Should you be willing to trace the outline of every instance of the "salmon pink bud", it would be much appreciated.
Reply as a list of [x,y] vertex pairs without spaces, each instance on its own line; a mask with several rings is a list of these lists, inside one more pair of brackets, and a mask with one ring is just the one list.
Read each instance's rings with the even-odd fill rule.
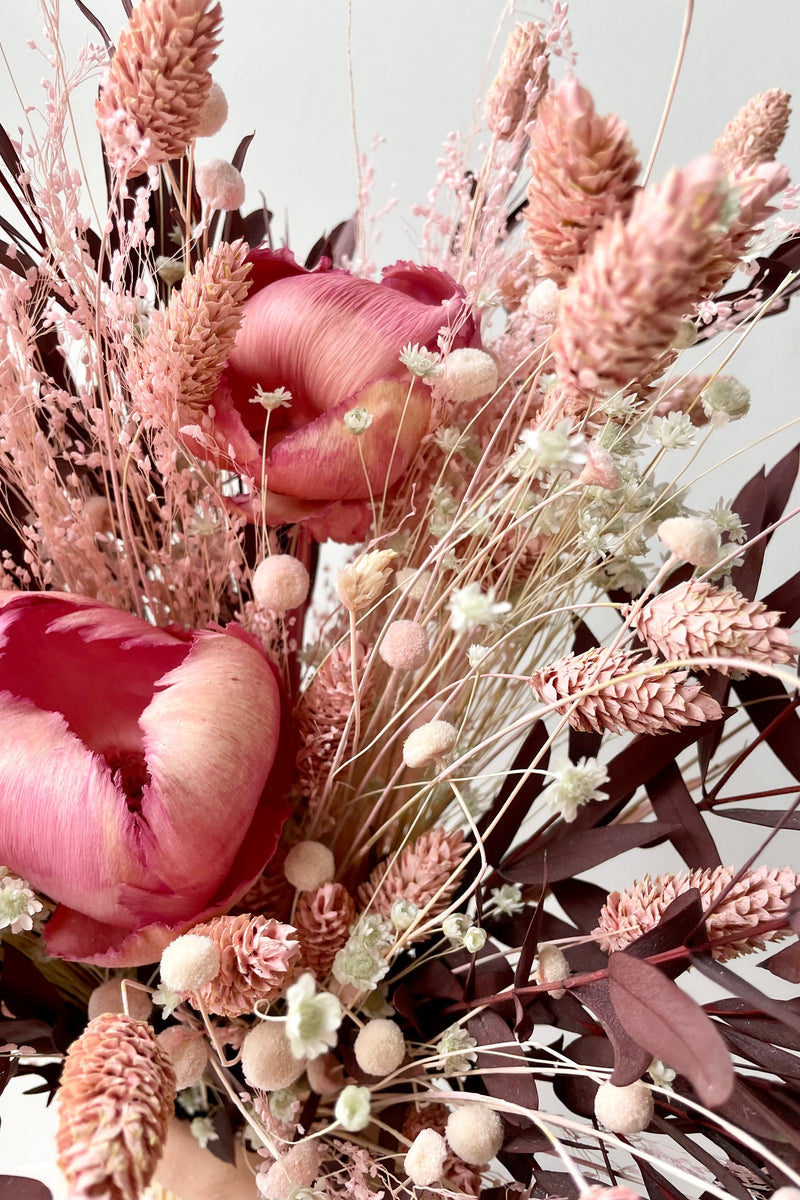
[[271,555],[260,563],[253,574],[253,594],[257,604],[264,609],[269,609],[281,615],[298,607],[307,597],[310,585],[310,577],[307,569],[301,561],[290,555],[277,554]]
[[217,159],[196,165],[196,183],[198,194],[205,205],[212,210],[229,211],[238,209],[244,201],[245,187],[242,175],[231,163]]
[[[213,401],[213,439],[216,457],[254,480],[251,515],[272,525],[303,521],[315,538],[359,541],[369,522],[369,497],[394,486],[407,470],[431,424],[431,392],[400,360],[402,348],[411,344],[436,351],[440,331],[445,330],[454,350],[478,344],[475,322],[464,310],[464,289],[439,270],[401,262],[385,270],[380,284],[331,268],[326,259],[312,272],[298,266],[290,252],[259,249],[250,252],[250,287],[236,344]],[[261,405],[249,403],[257,392],[272,393],[281,387],[292,393],[291,405],[267,413]],[[361,432],[355,437],[344,417],[358,409]],[[208,456],[208,447],[193,443],[188,432],[185,439],[195,453]],[[264,496],[259,494],[262,479],[269,480]]]
[[56,593],[2,593],[0,609],[0,859],[58,905],[45,930],[49,953],[100,965],[126,966],[155,962],[175,936],[228,907],[245,892],[273,854],[287,812],[273,768],[278,748],[281,700],[276,674],[253,639],[235,627],[193,633],[161,629],[95,600]]

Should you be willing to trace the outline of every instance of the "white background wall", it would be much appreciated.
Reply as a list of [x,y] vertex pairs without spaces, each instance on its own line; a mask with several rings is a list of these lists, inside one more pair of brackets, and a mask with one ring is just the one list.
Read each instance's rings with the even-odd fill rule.
[[[279,234],[287,223],[292,244],[302,258],[318,235],[352,213],[355,201],[355,168],[348,95],[347,4],[342,0],[226,0],[225,41],[215,73],[230,99],[230,123],[210,144],[206,156],[230,157],[241,136],[255,130],[245,169],[248,192],[245,209],[257,206],[261,191],[275,214]],[[410,205],[424,197],[433,180],[437,155],[447,131],[468,129],[478,93],[491,78],[505,35],[490,52],[497,23],[506,8],[497,0],[353,0],[351,45],[357,128],[362,150],[368,150],[374,134],[386,139],[375,156],[375,208],[396,197],[374,255],[380,265],[416,254],[416,223],[408,217]],[[757,11],[750,0],[697,0],[693,33],[670,124],[656,166],[656,177],[708,149],[729,118],[755,93],[777,85],[791,92],[799,82],[800,7],[791,0],[760,0]],[[683,17],[683,0],[573,0],[570,10],[579,79],[593,92],[599,111],[617,111],[627,121],[644,160],[648,157],[672,70]],[[759,438],[800,412],[800,300],[794,311],[764,323],[743,348],[735,371],[754,393],[749,423],[730,427],[733,445]],[[35,0],[1,0],[0,43],[14,82],[0,62],[0,118],[12,134],[24,118],[15,87],[28,105],[42,103],[38,82],[47,69],[38,53],[25,47],[25,38],[40,39],[41,21]],[[9,1089],[0,1103],[0,1173],[24,1168],[55,1186],[55,1171],[46,1164],[53,1115]],[[700,489],[704,502],[732,498],[739,485],[764,461],[771,465],[798,438],[794,429],[757,447]],[[93,88],[76,95],[76,120],[97,202],[102,196],[91,115]],[[92,32],[70,0],[61,0],[62,36],[66,60]],[[120,0],[86,0],[115,37],[124,20]],[[797,535],[782,538],[775,583],[798,567]],[[800,118],[780,155],[800,181]],[[545,5],[530,0],[516,9],[517,20],[541,17]],[[718,443],[701,461],[708,467],[725,456]]]

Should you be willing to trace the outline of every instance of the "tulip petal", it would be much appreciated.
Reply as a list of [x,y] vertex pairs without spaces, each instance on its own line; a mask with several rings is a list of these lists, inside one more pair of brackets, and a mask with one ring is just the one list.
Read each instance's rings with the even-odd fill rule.
[[[374,382],[313,422],[281,439],[275,446],[266,464],[267,488],[278,493],[300,495],[309,500],[361,500],[371,491],[380,494],[385,486],[391,486],[405,472],[427,429],[430,415],[430,394],[425,386],[387,379]],[[351,434],[344,423],[344,413],[355,406],[366,408],[374,420],[362,435]]]

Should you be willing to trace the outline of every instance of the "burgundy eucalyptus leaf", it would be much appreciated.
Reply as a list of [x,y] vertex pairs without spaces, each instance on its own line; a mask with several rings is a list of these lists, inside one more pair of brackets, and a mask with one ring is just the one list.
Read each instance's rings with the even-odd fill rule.
[[795,710],[796,701],[790,698],[782,684],[775,678],[753,674],[743,678],[733,680],[733,686],[749,718],[760,731],[765,731],[775,721],[774,727],[765,734],[767,743],[785,767],[796,779],[800,781],[800,720]]
[[731,808],[720,806],[715,809],[715,815],[731,820],[773,828],[779,825],[783,829],[800,829],[800,812],[795,812],[787,816],[785,810],[745,808]]
[[539,848],[529,848],[526,853],[501,867],[504,876],[516,882],[526,884],[541,884],[545,868],[545,855],[547,860],[547,875],[551,882],[563,880],[607,861],[633,848],[653,844],[670,837],[679,828],[675,824],[658,821],[611,826],[577,832],[550,846]]
[[800,1082],[800,1058],[765,1042],[752,1037],[729,1025],[720,1023],[718,1027],[722,1035],[733,1051],[739,1055],[748,1059],[764,1069],[788,1081],[792,1081],[795,1086]]
[[796,1115],[787,1112],[781,1101],[781,1088],[772,1082],[760,1088],[754,1079],[745,1083],[739,1078],[731,1097],[720,1109],[720,1115],[740,1128],[745,1129],[757,1138],[778,1141],[784,1144],[779,1149],[782,1158],[788,1158],[787,1148],[791,1147],[800,1148],[800,1137]]
[[[767,489],[764,466],[741,488],[731,506],[739,516],[749,539],[760,533],[765,523],[764,519],[767,500]],[[750,599],[754,598],[759,580],[765,547],[764,539],[745,552],[744,562],[731,572],[732,581],[737,589]]]
[[800,983],[800,943],[795,943],[785,947],[764,961],[759,964],[760,967],[789,982],[795,984]]
[[0,1175],[0,1200],[52,1200],[52,1192],[46,1185],[39,1181],[28,1177],[21,1177],[6,1175]]
[[782,625],[786,627],[793,626],[800,617],[800,571],[798,571],[777,588],[764,597],[762,601],[770,611],[778,611],[783,613]]
[[581,879],[568,879],[554,883],[551,890],[561,907],[580,932],[589,933],[597,926],[601,910],[607,899],[607,892],[596,885]]
[[[699,890],[692,887],[677,897],[666,908],[658,924],[652,929],[641,935],[626,947],[626,952],[640,958],[644,958],[663,953],[681,946],[705,942],[705,928],[703,922],[703,910]],[[682,957],[659,964],[664,974],[674,979],[689,966],[688,958]]]
[[608,973],[610,997],[618,1019],[628,1034],[653,1057],[667,1063],[691,1082],[702,1102],[708,1107],[717,1107],[729,1099],[734,1083],[734,1072],[731,1058],[721,1034],[702,1008],[656,967],[623,952],[610,955]]
[[[483,839],[484,852],[490,865],[497,865],[513,842],[523,820],[545,785],[546,779],[540,772],[547,768],[549,760],[549,750],[544,750],[548,740],[547,728],[539,721],[528,734],[514,759],[512,766],[492,805],[480,820],[478,827]],[[498,819],[498,815],[509,800],[519,781],[518,772],[524,770],[538,758],[537,769],[527,777],[509,804],[507,811]],[[496,819],[498,823],[487,833]]]
[[649,1164],[649,1163],[641,1162],[638,1165],[649,1200],[685,1200],[685,1194],[675,1190],[674,1186],[659,1173]]
[[[588,1072],[571,1074],[558,1074],[554,1077],[553,1086],[556,1096],[575,1115],[591,1119],[594,1115],[594,1102],[598,1086]],[[578,1037],[568,1047],[566,1053],[571,1060],[580,1066],[607,1068],[614,1066],[614,1050],[608,1038],[596,1035]]]
[[614,1071],[609,1080],[616,1086],[624,1086],[634,1082],[642,1076],[654,1055],[646,1049],[633,1037],[620,1019],[612,1000],[608,979],[603,979],[571,989],[572,994],[577,996],[595,1015],[605,1031],[614,1052]]
[[774,1017],[777,1021],[781,1021],[795,1031],[800,1033],[800,1012],[783,1002],[774,1000],[767,996],[737,973],[706,955],[692,954],[691,959],[693,965],[702,973],[733,995],[752,1004],[756,1010]]
[[[756,1039],[800,1052],[800,1031],[791,1028],[775,1016],[766,1016],[758,1007],[737,998],[724,998],[703,1006],[710,1015],[719,1016],[730,1026]],[[773,1006],[782,1011],[794,1014],[800,1012],[796,1001],[773,1001]]]
[[791,926],[796,932],[800,933],[800,889],[796,889],[792,894],[789,900],[788,906],[789,922]]
[[723,865],[712,836],[693,800],[677,764],[673,761],[646,782],[646,789],[656,815],[660,820],[677,823],[679,829],[670,839],[689,868],[711,868]]
[[[469,1034],[476,1039],[479,1047],[491,1045],[495,1050],[479,1050],[475,1066],[480,1073],[481,1082],[490,1096],[533,1110],[538,1109],[538,1095],[535,1082],[530,1072],[530,1066],[524,1052],[517,1042],[509,1025],[494,1011],[487,1009],[469,1020],[467,1026]],[[512,1124],[519,1124],[521,1119],[514,1114],[504,1114]]]

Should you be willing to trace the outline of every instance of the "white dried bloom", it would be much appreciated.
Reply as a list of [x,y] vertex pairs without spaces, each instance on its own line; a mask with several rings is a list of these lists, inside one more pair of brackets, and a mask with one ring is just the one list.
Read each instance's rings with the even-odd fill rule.
[[466,914],[460,913],[453,913],[444,918],[442,922],[442,933],[452,942],[462,946],[465,934],[472,924],[471,920]]
[[169,944],[162,953],[160,967],[161,978],[166,987],[176,992],[195,992],[209,983],[219,974],[221,962],[219,945],[211,938],[203,935],[189,933],[178,937]]
[[377,1018],[368,1022],[362,1027],[357,1036],[353,1048],[357,1064],[365,1073],[382,1077],[390,1074],[399,1068],[406,1056],[406,1043],[400,1028],[395,1022],[384,1018]]
[[491,890],[490,897],[497,911],[509,915],[522,911],[524,907],[522,899],[522,890],[517,884],[506,884]]
[[745,416],[749,410],[751,397],[749,389],[743,384],[732,376],[717,376],[701,394],[701,403],[706,416],[716,423],[737,420]]
[[255,394],[250,398],[249,403],[258,404],[269,412],[282,407],[291,408],[292,393],[283,386],[270,391],[264,391],[260,385],[256,385]]
[[548,773],[553,776],[553,781],[543,790],[542,797],[552,810],[562,816],[565,821],[569,823],[575,820],[579,808],[590,801],[604,799],[607,795],[599,788],[609,779],[607,768],[599,763],[596,758],[581,758],[574,766],[568,758],[561,757],[554,760]]
[[424,379],[436,374],[440,365],[440,355],[417,344],[409,344],[403,347],[399,359],[400,363],[406,367],[410,373],[420,378]]
[[521,445],[534,457],[537,474],[555,470],[572,474],[580,473],[587,461],[587,443],[582,434],[572,432],[572,423],[569,418],[565,418],[552,428],[539,428],[523,430],[520,435]]
[[176,992],[166,987],[162,983],[152,994],[152,1000],[154,1004],[162,1008],[162,1017],[166,1018],[172,1015],[182,1002],[182,997]]
[[342,985],[349,985],[360,991],[372,991],[388,972],[389,964],[383,952],[394,944],[394,931],[390,923],[380,916],[370,913],[361,917],[351,929],[350,937],[343,948],[336,953],[332,968],[333,977]]
[[488,653],[488,647],[474,642],[467,650],[467,657],[469,665],[472,670],[476,670],[485,657]]
[[554,325],[558,318],[560,307],[560,295],[558,286],[553,279],[543,279],[534,286],[527,295],[525,305],[529,313],[544,323]]
[[371,551],[360,555],[338,572],[337,579],[337,591],[342,604],[351,612],[359,612],[373,604],[382,595],[392,570],[391,564],[397,556],[394,550]]
[[664,448],[670,450],[687,448],[693,445],[696,439],[696,430],[688,414],[679,410],[670,412],[662,417],[655,417],[650,423],[650,431],[654,440]]
[[156,273],[162,280],[170,286],[178,285],[184,277],[185,271],[183,262],[175,258],[159,255],[155,261]]
[[450,723],[442,720],[435,720],[426,723],[411,732],[403,744],[403,758],[406,766],[413,769],[433,763],[450,753],[456,745],[458,734],[456,727]]
[[0,881],[0,930],[7,929],[13,934],[31,930],[33,926],[33,917],[43,909],[43,905],[37,899],[27,882],[10,874],[5,874]]
[[447,1145],[443,1137],[434,1128],[424,1128],[415,1138],[404,1159],[404,1169],[412,1184],[421,1188],[426,1188],[433,1184],[441,1177],[447,1156]]
[[466,932],[463,939],[463,946],[466,951],[472,954],[478,953],[486,943],[487,937],[486,931],[480,927],[472,925]]
[[497,624],[499,618],[511,611],[511,604],[507,602],[495,602],[495,593],[493,587],[484,593],[478,582],[472,582],[464,587],[455,589],[449,601],[450,617],[450,628],[457,633],[475,626],[491,626]]
[[338,1032],[342,1019],[342,1009],[339,1000],[329,993],[317,992],[313,974],[304,973],[285,993],[287,1003],[285,1029],[292,1055],[298,1059],[314,1059],[336,1045]]
[[364,406],[356,406],[351,409],[346,411],[343,418],[345,426],[350,433],[356,436],[362,435],[373,423],[373,416]]
[[457,404],[467,403],[493,394],[497,388],[498,378],[497,366],[489,354],[481,350],[470,348],[461,348],[452,351],[445,356],[436,375],[436,383],[450,402]]
[[739,515],[721,499],[716,506],[704,514],[708,519],[714,523],[721,534],[726,534],[731,542],[738,544],[746,540],[747,534],[743,523]]
[[676,1071],[666,1065],[659,1059],[653,1058],[646,1070],[656,1085],[671,1091],[671,1086],[676,1076]]
[[396,930],[402,931],[410,927],[416,919],[420,910],[418,905],[414,902],[401,897],[395,900],[392,905],[390,912],[390,919]]
[[334,1113],[335,1118],[347,1132],[361,1132],[369,1123],[371,1112],[371,1103],[370,1092],[368,1088],[351,1084],[344,1087],[335,1104]]
[[482,1165],[491,1161],[502,1147],[504,1133],[502,1121],[498,1113],[484,1103],[474,1103],[457,1108],[451,1113],[446,1126],[446,1138],[453,1152],[464,1161],[473,1165]]
[[195,1116],[190,1123],[190,1131],[192,1135],[197,1141],[203,1150],[208,1146],[209,1142],[218,1140],[219,1136],[214,1127],[210,1116]]
[[440,1058],[436,1065],[444,1076],[460,1076],[470,1069],[477,1057],[475,1050],[478,1042],[459,1026],[453,1026],[442,1035],[435,1047]]

